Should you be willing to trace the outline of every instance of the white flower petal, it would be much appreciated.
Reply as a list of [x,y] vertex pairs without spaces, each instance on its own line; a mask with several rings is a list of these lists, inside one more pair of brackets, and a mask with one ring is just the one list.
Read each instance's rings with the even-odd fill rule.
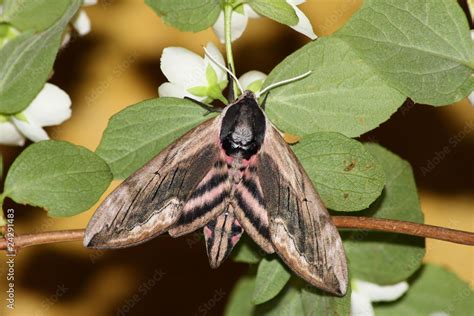
[[83,2],[83,6],[88,6],[95,5],[97,4],[97,0],[84,0]]
[[407,282],[402,282],[392,285],[381,286],[376,284],[360,280],[354,280],[355,286],[355,291],[369,298],[371,302],[388,301],[392,301],[396,300],[400,297],[407,291],[409,286]]
[[213,29],[216,35],[221,43],[225,43],[225,37],[224,18],[224,13],[225,12],[221,11],[216,21],[213,26]]
[[45,130],[41,128],[42,127],[32,122],[26,122],[18,119],[12,116],[12,120],[16,128],[27,138],[35,142],[36,142],[49,139],[49,137],[45,131]]
[[374,314],[374,310],[371,303],[370,299],[362,294],[352,291],[351,296],[351,316],[373,316]]
[[23,146],[25,142],[25,138],[23,136],[16,128],[14,124],[8,121],[0,123],[0,144],[9,145]]
[[71,38],[71,33],[68,31],[64,33],[61,44],[61,48],[64,48],[69,42]]
[[[211,42],[209,42],[206,47],[207,50],[212,57],[220,64],[224,66],[226,66],[224,57],[223,56],[219,49]],[[206,69],[209,63],[214,70],[217,76],[219,82],[226,80],[227,76],[227,75],[226,71],[217,65],[213,62],[206,56],[204,58],[206,65]]]
[[45,126],[58,125],[71,117],[71,100],[68,94],[54,84],[46,83],[45,85],[29,106],[23,113],[29,122],[41,126]]
[[470,31],[472,41],[473,40],[474,40],[474,29]]
[[469,96],[468,97],[469,100],[472,106],[474,106],[474,92],[471,92]]
[[265,80],[267,76],[267,75],[262,72],[254,70],[252,71],[250,71],[244,74],[238,79],[242,87],[245,89],[253,83],[258,80]]
[[[231,19],[231,40],[233,41],[239,38],[243,33],[247,25],[248,17],[237,12],[233,11]],[[213,27],[214,31],[218,37],[221,43],[225,43],[224,19],[224,13],[222,10],[220,14]]]
[[207,86],[207,80],[205,74],[205,67],[206,65],[203,58],[193,52],[181,47],[168,47],[163,50],[161,58],[160,67],[163,73],[169,81],[186,89],[198,86]]
[[314,32],[311,24],[309,20],[303,12],[298,8],[294,5],[290,3],[295,11],[296,14],[299,20],[297,25],[293,26],[290,27],[293,28],[293,29],[314,40],[318,37],[317,36]]
[[74,19],[72,23],[74,27],[77,31],[79,35],[83,36],[89,33],[91,29],[91,23],[85,11],[81,10],[80,10],[78,14]]
[[206,97],[199,97],[192,94],[187,91],[182,87],[172,83],[166,82],[159,86],[158,91],[160,97],[171,97],[180,98],[189,97],[199,101],[203,101]]
[[261,16],[251,8],[251,6],[247,4],[244,4],[243,7],[244,15],[250,18],[260,18]]

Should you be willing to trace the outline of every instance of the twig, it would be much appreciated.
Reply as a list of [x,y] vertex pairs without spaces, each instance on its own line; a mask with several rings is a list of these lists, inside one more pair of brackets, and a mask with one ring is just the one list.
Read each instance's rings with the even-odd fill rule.
[[397,233],[435,239],[461,244],[473,246],[474,244],[474,233],[442,227],[418,223],[369,217],[336,216],[331,217],[335,225],[339,228],[348,228],[381,231]]
[[[469,245],[474,245],[474,233],[435,226],[417,223],[369,217],[341,216],[333,216],[333,222],[339,228],[346,228],[370,230],[381,231],[411,235],[442,240],[455,243]],[[67,230],[37,233],[33,234],[16,235],[14,241],[16,249],[22,248],[34,245],[83,240],[84,229],[77,229],[75,230]],[[0,250],[7,250],[7,245],[6,240],[0,240]]]

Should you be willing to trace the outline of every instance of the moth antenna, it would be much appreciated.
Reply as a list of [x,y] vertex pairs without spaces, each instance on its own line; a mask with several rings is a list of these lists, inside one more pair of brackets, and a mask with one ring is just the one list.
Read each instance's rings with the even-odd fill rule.
[[292,78],[287,79],[274,83],[262,90],[257,93],[256,94],[257,99],[258,98],[265,93],[271,89],[272,89],[278,86],[286,84],[291,82],[296,81],[305,77],[312,73],[311,69],[310,71]]
[[235,81],[241,93],[245,92],[244,91],[244,90],[240,84],[240,83],[234,74],[226,67],[218,62],[209,52],[206,48],[207,47],[203,47],[204,50],[207,57],[216,65],[227,72]]
[[202,102],[186,96],[183,98],[189,100],[203,108],[209,112],[204,115],[206,115],[213,112],[222,112],[222,110],[208,105]]

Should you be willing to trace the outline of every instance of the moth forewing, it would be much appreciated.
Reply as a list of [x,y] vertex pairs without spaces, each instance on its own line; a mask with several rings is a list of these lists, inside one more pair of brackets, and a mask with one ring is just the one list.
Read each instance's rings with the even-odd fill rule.
[[259,155],[257,170],[264,195],[270,220],[270,235],[275,250],[294,272],[311,284],[317,287],[337,295],[344,295],[347,290],[348,279],[346,259],[340,236],[311,181],[294,154],[278,132],[270,125],[268,125],[263,145]]
[[84,243],[85,247],[100,248],[120,248],[135,245],[146,241],[166,231],[181,218],[183,204],[191,192],[210,170],[219,157],[218,135],[219,125],[217,118],[206,121],[190,131],[166,148],[150,161],[119,185],[101,204],[91,219],[85,232]]

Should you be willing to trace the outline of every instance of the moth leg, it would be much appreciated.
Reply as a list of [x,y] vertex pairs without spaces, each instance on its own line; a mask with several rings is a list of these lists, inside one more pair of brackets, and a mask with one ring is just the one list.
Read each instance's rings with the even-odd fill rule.
[[183,98],[189,100],[203,108],[207,111],[209,112],[204,115],[207,115],[214,112],[222,112],[222,109],[210,106],[202,102],[186,96]]
[[[235,100],[234,89],[234,84],[232,76],[231,77],[230,73],[227,73],[228,83],[229,81],[229,86],[227,98],[229,102],[230,103]],[[228,67],[228,68],[232,73],[233,71],[233,70],[231,65],[229,62]]]

